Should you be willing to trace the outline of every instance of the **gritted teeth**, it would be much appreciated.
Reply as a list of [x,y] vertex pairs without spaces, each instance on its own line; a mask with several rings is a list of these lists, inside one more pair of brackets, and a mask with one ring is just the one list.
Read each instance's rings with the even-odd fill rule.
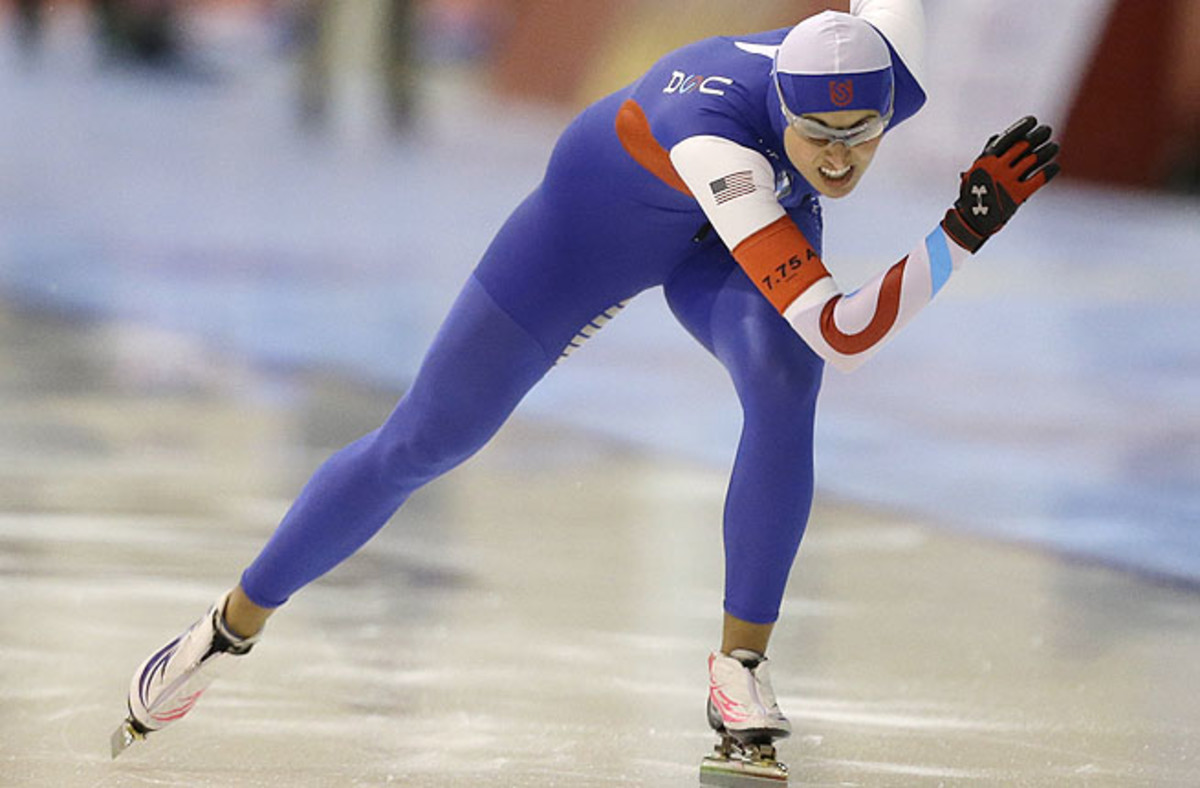
[[830,169],[826,167],[819,167],[818,170],[821,175],[832,180],[838,180],[847,176],[850,172],[852,168],[852,165],[848,165],[843,168],[836,170]]

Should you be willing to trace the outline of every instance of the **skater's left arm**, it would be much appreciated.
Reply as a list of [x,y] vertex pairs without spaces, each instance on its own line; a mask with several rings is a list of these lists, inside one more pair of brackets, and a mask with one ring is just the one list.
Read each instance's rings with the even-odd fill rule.
[[[771,165],[738,150],[733,142],[699,138],[681,144],[670,153],[675,166],[752,282],[817,354],[843,372],[859,367],[923,308],[987,238],[1001,229],[1021,204],[1058,173],[1057,144],[1050,141],[1051,130],[1029,116],[993,138],[960,181],[959,198],[942,220],[908,255],[853,293],[842,293],[816,252],[797,226],[775,202],[773,214],[770,209]],[[724,170],[710,169],[715,159],[723,159]],[[712,180],[713,172],[727,173]]]
[[838,294],[831,278],[824,278],[803,290],[780,312],[818,353],[844,372],[858,367],[929,303],[953,273],[993,235],[1000,230],[1030,196],[1057,175],[1060,166],[1053,162],[1060,147],[1050,140],[1051,128],[1039,125],[1034,117],[1026,117],[992,139],[961,179],[959,197],[940,222],[910,254],[856,292],[846,295]]

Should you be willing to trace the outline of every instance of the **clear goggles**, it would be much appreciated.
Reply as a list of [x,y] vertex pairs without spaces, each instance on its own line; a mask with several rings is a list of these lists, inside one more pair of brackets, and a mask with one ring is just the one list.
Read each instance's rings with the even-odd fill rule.
[[840,143],[848,147],[853,147],[879,138],[885,130],[892,116],[892,109],[885,115],[873,115],[850,127],[845,128],[831,127],[817,120],[793,113],[784,101],[782,92],[776,80],[776,87],[782,111],[787,122],[798,134],[811,142],[821,145]]

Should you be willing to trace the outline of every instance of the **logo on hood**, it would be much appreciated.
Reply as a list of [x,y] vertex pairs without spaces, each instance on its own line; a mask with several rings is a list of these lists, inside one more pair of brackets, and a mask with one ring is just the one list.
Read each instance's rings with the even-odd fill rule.
[[836,106],[841,107],[845,107],[851,104],[854,99],[854,86],[853,79],[847,79],[842,81],[830,80],[829,85],[830,100]]

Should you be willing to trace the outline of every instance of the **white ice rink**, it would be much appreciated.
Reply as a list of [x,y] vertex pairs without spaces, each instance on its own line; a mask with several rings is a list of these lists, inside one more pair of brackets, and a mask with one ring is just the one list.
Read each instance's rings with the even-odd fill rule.
[[[405,786],[448,788],[695,786],[700,759],[713,742],[704,720],[705,657],[718,641],[720,614],[720,510],[724,475],[719,470],[522,418],[466,467],[425,489],[364,552],[293,599],[234,674],[214,685],[191,716],[111,762],[107,737],[121,718],[128,679],[140,659],[201,613],[253,555],[314,463],[386,415],[392,397],[316,373],[270,373],[229,358],[199,354],[211,376],[154,378],[160,357],[104,323],[69,323],[7,305],[0,309],[0,494],[0,596],[0,785],[23,788]],[[772,647],[776,687],[797,732],[779,748],[797,786],[1194,786],[1200,776],[1200,610],[1194,593],[930,527],[922,521],[822,499],[817,506]]]

